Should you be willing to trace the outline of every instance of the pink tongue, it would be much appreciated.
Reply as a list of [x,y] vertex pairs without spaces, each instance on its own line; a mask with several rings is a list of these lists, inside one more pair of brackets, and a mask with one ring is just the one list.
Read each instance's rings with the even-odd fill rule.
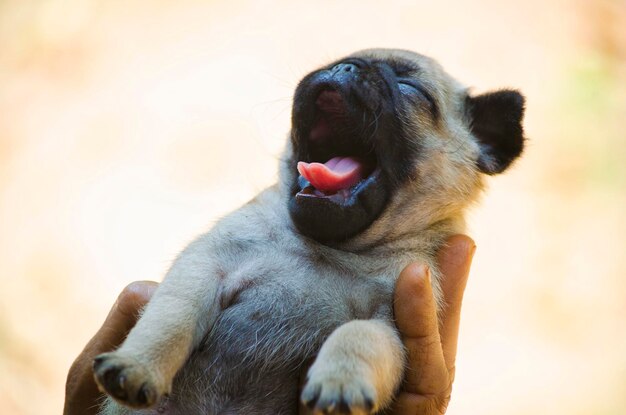
[[314,163],[298,162],[297,168],[300,174],[307,180],[317,189],[321,191],[331,193],[351,187],[356,184],[366,176],[366,167],[359,159],[352,157],[335,157],[323,164],[315,162]]

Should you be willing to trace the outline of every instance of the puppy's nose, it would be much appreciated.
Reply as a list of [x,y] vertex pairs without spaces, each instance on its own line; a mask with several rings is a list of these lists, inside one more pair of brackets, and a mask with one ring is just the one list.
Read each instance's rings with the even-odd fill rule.
[[341,74],[342,72],[353,73],[351,74],[356,74],[358,70],[357,66],[351,63],[341,63],[334,66],[331,71],[332,71],[333,75]]
[[359,72],[359,68],[355,65],[351,63],[339,63],[332,68],[330,72],[331,74],[331,78],[340,85],[346,86],[352,83],[357,77]]

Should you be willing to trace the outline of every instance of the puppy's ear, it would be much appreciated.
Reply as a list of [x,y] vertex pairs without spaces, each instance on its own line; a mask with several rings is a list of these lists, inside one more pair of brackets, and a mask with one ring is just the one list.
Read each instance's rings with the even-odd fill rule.
[[471,131],[478,141],[481,151],[477,164],[481,171],[487,174],[497,174],[503,171],[522,153],[524,142],[522,122],[524,113],[525,98],[516,90],[500,90],[495,92],[487,93],[473,97],[468,96],[466,102],[466,108],[470,119]]

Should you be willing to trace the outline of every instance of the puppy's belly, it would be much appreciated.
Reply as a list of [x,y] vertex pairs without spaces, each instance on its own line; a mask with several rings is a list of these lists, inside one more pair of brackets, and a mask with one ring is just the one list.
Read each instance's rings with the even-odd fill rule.
[[277,284],[251,288],[241,295],[235,304],[223,311],[205,340],[175,379],[171,396],[167,405],[167,414],[296,414],[299,398],[299,376],[320,348],[325,338],[338,326],[351,318],[339,301],[331,307],[322,307],[318,296],[314,302],[304,296]]

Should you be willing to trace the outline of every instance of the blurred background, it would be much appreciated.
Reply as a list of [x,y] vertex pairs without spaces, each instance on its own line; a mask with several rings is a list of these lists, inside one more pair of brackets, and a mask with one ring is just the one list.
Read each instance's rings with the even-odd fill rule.
[[129,282],[140,279],[160,280],[172,259],[188,241],[276,179],[277,158],[289,128],[290,97],[298,80],[311,69],[355,50],[374,46],[407,48],[433,56],[454,76],[479,92],[501,87],[519,87],[527,97],[526,132],[530,140],[524,156],[508,174],[490,179],[490,191],[470,216],[470,231],[478,247],[464,303],[457,376],[449,414],[626,414],[626,2],[620,0],[439,1],[329,1],[1,0],[0,5],[0,414],[61,414],[66,370],[103,320],[119,292]]

